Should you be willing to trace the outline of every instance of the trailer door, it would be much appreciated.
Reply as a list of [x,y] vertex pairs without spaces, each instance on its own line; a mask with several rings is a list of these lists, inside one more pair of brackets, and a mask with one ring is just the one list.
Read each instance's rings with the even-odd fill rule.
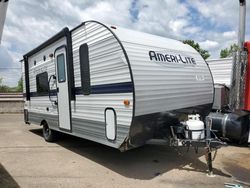
[[59,128],[66,131],[71,131],[71,126],[70,107],[69,91],[68,84],[67,63],[67,59],[66,46],[62,46],[62,47],[57,49],[55,52],[56,75],[57,80],[57,84],[58,108],[59,124]]

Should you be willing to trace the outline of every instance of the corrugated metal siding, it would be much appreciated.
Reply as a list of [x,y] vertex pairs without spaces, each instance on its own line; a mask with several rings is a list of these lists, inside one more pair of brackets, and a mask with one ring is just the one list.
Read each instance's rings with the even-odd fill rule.
[[207,62],[211,70],[213,76],[214,82],[214,83],[219,84],[224,84],[229,87],[230,87],[231,83],[231,77],[232,67],[232,63],[233,59],[231,58],[224,58],[220,59],[215,59],[207,60]]
[[26,93],[26,87],[25,78],[25,74],[24,61],[22,61],[21,64],[22,72],[23,86],[23,93]]
[[[40,97],[31,97],[30,102],[28,102],[29,106],[29,111],[32,112],[36,112],[48,114],[58,114],[57,107],[53,105],[53,103],[49,100],[49,96],[42,96]],[[37,92],[36,83],[36,75],[43,72],[48,72],[48,80],[50,76],[55,74],[55,68],[54,61],[52,60],[47,60],[49,61],[42,62],[31,68],[30,69],[30,91],[33,92]],[[51,88],[52,89],[56,89],[56,85],[52,86],[54,87],[50,86]],[[46,110],[47,106],[50,110],[49,112]]]
[[72,129],[73,134],[83,137],[90,140],[104,144],[110,146],[114,147],[119,148],[120,144],[124,142],[124,138],[127,134],[127,126],[119,124],[118,126],[117,124],[117,135],[116,140],[115,142],[109,141],[108,140],[105,136],[105,126],[103,121],[98,121],[88,120],[80,118],[73,118],[72,121],[73,124]]
[[[117,148],[124,140],[128,134],[132,118],[133,106],[133,93],[118,93],[116,94],[103,94],[77,95],[76,97],[76,101],[72,101],[72,118],[78,120],[73,120],[73,131],[89,139],[109,145]],[[120,45],[110,31],[98,23],[88,22],[83,26],[73,31],[72,36],[73,60],[74,64],[75,86],[77,87],[81,87],[81,82],[79,58],[79,48],[82,44],[87,43],[89,48],[90,74],[91,86],[107,84],[121,83],[126,82],[131,82],[129,68]],[[104,113],[107,106],[115,109],[117,116],[117,139],[113,142],[108,141],[105,134],[105,124]],[[125,107],[123,103],[124,98],[131,101],[130,107]],[[93,123],[89,124],[88,121],[92,122],[96,121],[101,123]],[[78,121],[82,120],[82,122]]]
[[[190,47],[179,42],[173,40],[151,35],[119,28],[113,31],[117,34],[125,48],[130,60],[135,86],[135,108],[135,116],[167,111],[207,104],[212,103],[213,99],[213,87],[212,78],[207,65],[200,55]],[[167,54],[178,54],[187,55],[195,58],[197,65],[195,66],[180,64],[174,65],[170,63],[157,63],[150,61],[149,54],[150,50]],[[202,76],[202,80],[196,79]]]
[[105,28],[99,24],[95,23],[85,23],[87,24],[72,32],[73,54],[74,67],[75,79],[75,86],[77,87],[81,86],[80,68],[79,59],[79,48],[81,44],[87,43],[89,47],[90,74],[91,78],[91,85],[98,85],[114,83],[128,82],[131,81],[128,66],[126,61],[122,50],[119,44],[110,31]]
[[[35,54],[28,59],[29,67],[29,72],[30,88],[30,92],[37,92],[36,83],[36,75],[43,72],[47,72],[48,74],[48,80],[51,75],[55,75],[55,66],[54,59],[49,57],[49,54],[54,54],[55,49],[60,46],[66,44],[66,42],[65,38],[62,38],[62,39],[56,42]],[[39,97],[31,97],[31,100],[26,102],[27,107],[28,105],[29,112],[32,112],[44,114],[51,114],[58,115],[57,107],[53,105],[54,104],[50,101],[48,96],[43,96]],[[56,83],[54,86],[50,86],[51,89],[56,89]],[[46,60],[44,62],[43,58],[44,54],[46,56]],[[46,110],[47,106],[49,109],[49,111]],[[34,65],[34,61],[36,61],[36,65]]]
[[[66,44],[66,40],[67,39],[63,38],[62,39],[56,42],[42,50],[30,57],[29,57],[28,61],[29,65],[29,72],[30,88],[30,92],[35,92],[37,91],[36,84],[36,75],[43,72],[48,72],[48,76],[50,77],[50,75],[55,74],[55,68],[54,59],[49,57],[49,54],[54,54],[55,49],[60,46]],[[46,60],[44,62],[43,58],[44,54],[46,56]],[[36,65],[34,65],[34,61],[36,61]]]
[[[32,97],[31,100],[29,110],[29,112],[33,112],[47,114],[51,114],[58,115],[57,106],[53,105],[54,104],[50,101],[48,96],[43,96],[39,97]],[[49,109],[49,111],[47,111],[47,106]]]
[[29,112],[29,113],[28,117],[30,122],[33,123],[40,125],[40,123],[44,120],[46,120],[50,127],[50,128],[54,129],[58,129],[58,116],[51,114],[48,113],[46,114],[38,112],[39,113],[33,112]]
[[[22,72],[23,86],[23,94],[26,93],[26,89],[25,76],[25,72],[24,61],[22,61],[21,64]],[[28,109],[28,107],[29,103],[26,101],[26,97],[24,96],[23,95],[24,103],[24,109]]]

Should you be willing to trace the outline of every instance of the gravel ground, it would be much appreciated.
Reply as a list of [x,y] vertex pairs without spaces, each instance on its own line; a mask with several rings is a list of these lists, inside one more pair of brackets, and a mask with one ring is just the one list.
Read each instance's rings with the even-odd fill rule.
[[201,149],[197,155],[192,148],[187,154],[185,147],[182,149],[171,148],[166,146],[148,145],[129,151],[122,153],[115,149],[82,139],[66,135],[62,135],[56,143],[46,143],[42,136],[42,131],[40,127],[36,125],[27,126],[23,122],[23,115],[19,114],[2,114],[0,117],[0,187],[96,187],[169,187],[224,187],[224,183],[230,183],[241,184],[244,188],[250,185],[250,147],[241,147],[229,146],[220,149],[214,162],[214,171],[215,177],[207,177],[205,158]]

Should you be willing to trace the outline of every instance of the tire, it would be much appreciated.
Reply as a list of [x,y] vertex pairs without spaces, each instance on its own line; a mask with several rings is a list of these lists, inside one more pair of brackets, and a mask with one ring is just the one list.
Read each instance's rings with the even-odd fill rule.
[[54,142],[56,139],[56,132],[53,130],[51,130],[46,122],[44,122],[42,123],[43,129],[43,136],[45,140],[45,141],[50,142]]

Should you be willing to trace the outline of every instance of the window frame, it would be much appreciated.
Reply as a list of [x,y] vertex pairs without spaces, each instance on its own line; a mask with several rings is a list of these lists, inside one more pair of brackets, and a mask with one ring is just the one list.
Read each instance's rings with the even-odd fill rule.
[[81,81],[82,93],[85,95],[90,95],[91,93],[91,84],[90,71],[89,54],[89,48],[87,43],[83,43],[85,44],[80,45],[79,52],[79,59],[80,69]]
[[[36,75],[36,86],[37,96],[44,96],[49,95],[49,89],[48,76],[48,72],[46,71],[41,73],[40,73]],[[39,82],[40,79],[38,78],[40,77],[45,74],[46,74],[46,77],[44,78],[47,78],[47,85],[46,83],[47,89],[46,87],[47,91],[42,91],[38,88],[41,88],[40,80]],[[40,87],[38,87],[39,85]]]
[[[65,54],[63,53],[59,53],[61,54],[58,54],[56,58],[57,58],[57,79],[58,83],[61,83],[66,82],[66,72],[65,68],[66,70],[65,61]],[[63,80],[59,80],[59,76],[60,78],[59,73],[60,73],[58,63],[58,59],[61,55],[63,58],[63,62],[64,72],[63,70],[64,75],[64,79]]]

